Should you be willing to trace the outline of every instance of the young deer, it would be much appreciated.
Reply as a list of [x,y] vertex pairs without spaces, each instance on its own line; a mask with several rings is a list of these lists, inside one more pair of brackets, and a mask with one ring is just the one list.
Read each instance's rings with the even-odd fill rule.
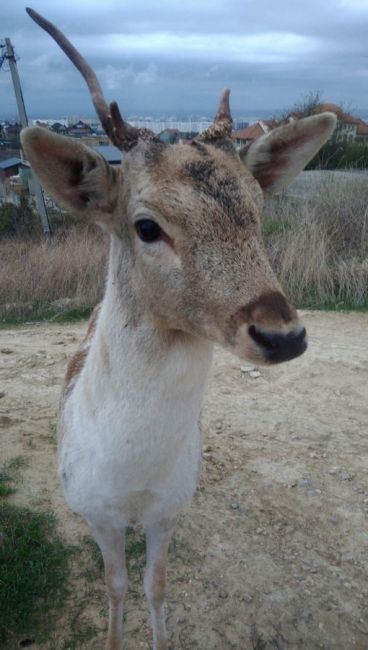
[[109,603],[108,649],[122,649],[123,604],[128,585],[124,554],[124,535],[127,524],[144,523],[148,556],[144,584],[151,611],[154,649],[161,650],[168,648],[164,614],[165,563],[176,514],[192,496],[197,486],[201,457],[201,437],[198,424],[205,383],[215,342],[256,364],[273,364],[292,359],[306,351],[306,331],[285,297],[269,265],[261,236],[262,191],[278,190],[290,182],[328,139],[335,127],[335,116],[326,112],[276,129],[237,154],[232,143],[228,89],[224,91],[213,126],[188,144],[164,145],[149,131],[135,129],[123,120],[116,103],[107,105],[94,72],[64,36],[50,23],[28,8],[30,16],[51,34],[86,79],[99,117],[112,142],[126,152],[121,168],[112,168],[97,153],[74,140],[54,135],[39,127],[22,131],[22,147],[45,188],[57,201],[82,219],[97,220],[110,235],[109,269],[104,299],[91,318],[86,339],[68,366],[61,404],[58,433],[60,475],[68,504],[87,521],[103,555]]

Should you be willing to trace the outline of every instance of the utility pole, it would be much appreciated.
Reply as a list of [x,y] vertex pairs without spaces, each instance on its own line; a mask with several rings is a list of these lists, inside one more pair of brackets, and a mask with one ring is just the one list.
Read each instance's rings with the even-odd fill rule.
[[[10,38],[5,38],[5,46],[6,52],[2,58],[8,60],[12,78],[17,104],[20,121],[23,128],[28,127],[28,121],[19,77],[17,67],[14,51]],[[51,235],[51,231],[45,203],[42,189],[38,179],[32,169],[32,175],[31,182],[33,193],[35,197],[38,212],[41,218],[44,235],[49,238]]]

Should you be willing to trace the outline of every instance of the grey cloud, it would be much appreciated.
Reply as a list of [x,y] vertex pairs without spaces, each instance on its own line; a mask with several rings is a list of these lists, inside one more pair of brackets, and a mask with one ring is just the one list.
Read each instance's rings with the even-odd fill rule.
[[[291,0],[188,0],[184,3],[162,0],[158,4],[148,0],[91,0],[87,3],[77,3],[73,0],[34,0],[36,9],[58,25],[89,60],[100,76],[107,98],[118,100],[127,112],[183,111],[194,112],[213,112],[219,91],[225,85],[231,85],[234,111],[242,112],[263,107],[271,109],[288,107],[310,90],[321,89],[326,100],[349,103],[359,108],[368,108],[368,48],[366,44],[368,21],[368,3],[361,0],[310,0],[307,4]],[[30,114],[42,115],[68,113],[92,114],[91,104],[83,80],[56,45],[28,17],[20,0],[3,0],[0,6],[0,37],[10,36],[20,58],[19,69]],[[15,112],[9,75],[3,70],[0,74],[1,105],[0,116],[8,111]]]

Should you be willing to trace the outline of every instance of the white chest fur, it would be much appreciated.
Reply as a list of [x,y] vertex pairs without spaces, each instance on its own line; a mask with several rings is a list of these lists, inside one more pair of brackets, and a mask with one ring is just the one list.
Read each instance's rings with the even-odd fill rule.
[[121,526],[130,522],[141,521],[145,523],[176,514],[184,502],[191,498],[197,484],[200,461],[201,441],[198,424],[205,382],[212,354],[212,345],[202,340],[179,335],[176,340],[167,341],[152,330],[136,328],[134,338],[125,329],[111,335],[103,307],[96,331],[84,366],[73,389],[64,406],[61,427],[63,433],[59,451],[59,468],[67,501],[72,508],[86,519],[106,525]]

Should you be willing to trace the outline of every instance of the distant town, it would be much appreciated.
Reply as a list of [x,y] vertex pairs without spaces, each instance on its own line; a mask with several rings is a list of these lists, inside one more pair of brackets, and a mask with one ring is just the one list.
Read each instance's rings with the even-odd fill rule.
[[[29,165],[23,158],[20,145],[20,137],[21,125],[16,121],[0,121],[0,202],[19,202],[19,184],[23,189],[28,185]],[[31,119],[28,124],[39,126],[57,134],[80,139],[86,144],[93,147],[112,165],[120,163],[123,155],[120,150],[112,146],[101,125],[96,119],[82,118],[78,116],[71,116],[67,118],[53,119]],[[211,119],[207,116],[179,121],[174,118],[163,118],[128,116],[127,119],[133,126],[150,128],[162,142],[173,144],[192,140],[209,126]],[[368,121],[345,111],[334,103],[319,103],[313,106],[310,114],[330,111],[336,114],[338,120],[333,139],[335,143],[351,143],[368,145]],[[258,119],[254,117],[242,117],[234,119],[232,138],[237,149],[249,144],[283,123],[306,116],[297,111],[292,111],[281,118],[273,117],[266,119]]]

